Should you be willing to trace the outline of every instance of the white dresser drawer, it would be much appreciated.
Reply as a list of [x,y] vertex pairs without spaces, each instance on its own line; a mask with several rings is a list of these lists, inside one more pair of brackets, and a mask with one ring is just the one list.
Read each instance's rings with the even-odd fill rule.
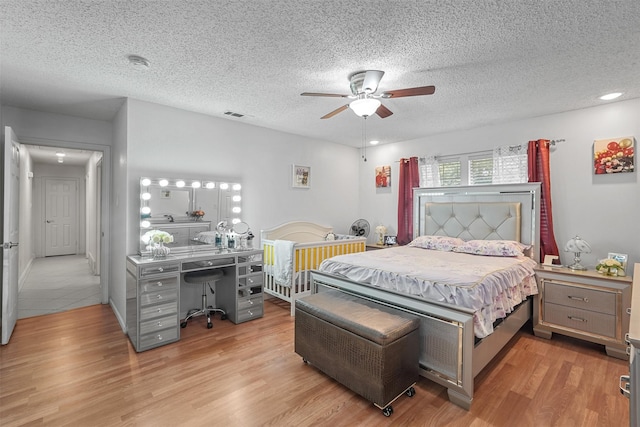
[[606,337],[612,338],[616,338],[616,316],[567,306],[554,304],[547,302],[544,306],[544,321],[552,324]]
[[177,300],[172,302],[153,306],[149,306],[145,307],[140,310],[140,321],[143,321],[159,317],[177,313],[178,309],[178,305]]
[[178,340],[178,328],[174,327],[174,328],[164,330],[151,334],[140,337],[140,344],[141,350],[148,349],[152,347],[161,345]]
[[250,320],[255,318],[262,317],[263,313],[263,308],[262,304],[257,306],[238,311],[237,323],[239,323]]
[[544,290],[545,302],[557,304],[612,315],[616,315],[616,294],[612,292],[603,291],[577,286],[573,286],[561,284],[549,281],[544,281]]
[[175,314],[140,323],[140,334],[143,335],[163,330],[169,328],[176,328],[178,324],[178,317],[176,312]]
[[149,305],[167,302],[177,301],[177,288],[170,289],[166,289],[151,293],[142,294],[140,297],[140,304],[142,308]]
[[167,277],[155,279],[141,281],[140,285],[140,289],[141,293],[148,293],[155,292],[163,290],[176,289],[178,285],[178,277],[174,276],[170,276],[172,277]]

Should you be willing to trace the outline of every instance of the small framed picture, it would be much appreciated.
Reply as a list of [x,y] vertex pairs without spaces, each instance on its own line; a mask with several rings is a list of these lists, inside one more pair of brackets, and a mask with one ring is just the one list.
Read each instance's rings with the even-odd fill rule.
[[294,164],[292,168],[292,187],[297,188],[310,188],[311,168],[308,166],[302,166]]
[[616,260],[617,261],[621,263],[623,270],[627,271],[626,270],[627,261],[628,257],[627,254],[613,253],[608,253],[608,254],[607,258]]
[[386,235],[384,237],[384,245],[391,246],[396,245],[396,236]]

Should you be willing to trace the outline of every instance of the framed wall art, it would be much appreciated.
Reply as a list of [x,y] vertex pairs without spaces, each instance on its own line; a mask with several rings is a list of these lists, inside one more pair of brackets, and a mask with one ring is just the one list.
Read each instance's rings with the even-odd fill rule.
[[391,184],[391,177],[390,166],[379,166],[375,168],[375,175],[376,173],[375,181],[376,187],[379,188],[389,187]]
[[308,166],[302,166],[294,164],[292,168],[292,187],[297,188],[310,188],[311,168]]
[[594,141],[594,174],[599,175],[629,172],[634,172],[634,161],[635,141],[633,136],[625,136],[627,137],[603,139]]

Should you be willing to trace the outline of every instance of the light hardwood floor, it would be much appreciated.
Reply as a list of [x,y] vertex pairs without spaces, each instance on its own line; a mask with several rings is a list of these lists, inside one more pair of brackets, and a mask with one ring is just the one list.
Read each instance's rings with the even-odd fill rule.
[[181,342],[137,354],[120,328],[110,306],[97,305],[49,315],[19,320],[9,344],[0,348],[0,425],[5,426],[37,425],[108,426],[352,426],[628,426],[628,400],[618,392],[618,375],[628,373],[628,362],[608,357],[601,346],[555,335],[552,340],[535,338],[528,324],[476,379],[475,399],[469,412],[448,402],[445,388],[422,378],[418,380],[415,397],[402,396],[393,404],[394,412],[388,419],[370,403],[303,362],[293,349],[294,318],[290,317],[288,304],[270,301],[265,303],[265,317],[239,325],[215,318],[213,330],[206,329],[205,320],[200,318],[181,331]]

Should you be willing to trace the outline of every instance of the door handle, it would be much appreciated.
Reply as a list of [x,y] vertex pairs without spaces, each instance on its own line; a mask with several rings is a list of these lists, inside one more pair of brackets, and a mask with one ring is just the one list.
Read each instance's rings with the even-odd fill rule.
[[46,223],[51,223],[54,221],[48,220],[46,220]]
[[19,245],[19,243],[7,242],[6,241],[3,245],[3,248],[6,249],[10,249],[14,247]]

